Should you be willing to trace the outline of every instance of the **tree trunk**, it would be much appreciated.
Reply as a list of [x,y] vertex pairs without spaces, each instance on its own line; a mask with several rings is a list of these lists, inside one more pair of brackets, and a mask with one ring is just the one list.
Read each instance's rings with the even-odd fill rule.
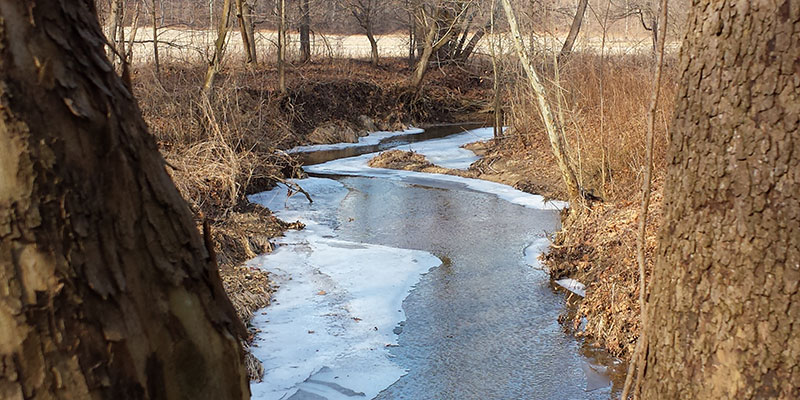
[[301,0],[301,22],[299,31],[300,35],[301,62],[304,63],[310,61],[311,57],[310,32],[310,9],[309,0]]
[[453,25],[457,20],[453,20],[449,28],[443,32],[438,41],[435,41],[437,33],[437,24],[435,18],[431,18],[428,24],[428,29],[425,36],[422,53],[419,57],[412,81],[412,86],[418,95],[422,88],[422,84],[432,55],[438,51],[451,39],[454,34]]
[[509,0],[501,0],[507,17],[516,49],[524,70],[529,80],[530,85],[536,96],[543,122],[555,157],[570,199],[573,202],[581,198],[581,191],[565,149],[560,128],[551,113],[545,93],[545,89],[531,63],[523,44],[514,13]]
[[153,0],[152,15],[152,21],[153,45],[154,65],[155,67],[156,79],[160,79],[160,63],[158,51],[158,40],[157,21],[157,17],[156,0]]
[[204,82],[203,91],[209,98],[213,94],[213,90],[216,77],[220,70],[225,50],[226,40],[229,27],[229,23],[231,10],[231,0],[224,0],[222,13],[219,24],[217,38],[215,42],[214,52],[208,66],[207,73]]
[[88,2],[44,0],[0,1],[0,149],[0,287],[0,399],[186,399],[246,399],[250,395],[238,337],[245,332],[222,288],[215,265],[195,226],[191,212],[165,171],[165,164],[130,92],[126,89],[103,56],[103,33]]
[[286,45],[286,29],[285,0],[278,0],[279,4],[279,28],[277,46],[278,44],[278,71],[279,89],[281,94],[286,94],[285,73],[285,69],[286,59],[285,55]]
[[247,31],[247,22],[245,19],[245,8],[242,0],[236,0],[236,12],[238,24],[240,29],[240,33],[243,45],[243,50],[245,54],[245,62],[249,64],[253,63],[254,58],[251,52],[252,47],[250,43],[250,37]]
[[371,23],[367,30],[366,35],[370,43],[371,47],[371,61],[373,65],[378,66],[379,64],[379,60],[378,45],[373,33]]
[[117,45],[118,31],[121,25],[121,20],[124,10],[124,0],[111,0],[110,9],[109,26],[106,35],[109,47],[107,55],[113,66],[116,67],[117,63],[116,51]]
[[492,17],[484,26],[477,30],[470,40],[464,48],[458,55],[458,59],[463,62],[466,62],[474,51],[477,45],[489,29],[490,29]]
[[800,106],[800,8],[786,1],[777,7],[745,0],[726,2],[696,0],[688,20],[690,25],[681,56],[681,81],[668,154],[668,170],[664,193],[664,223],[661,229],[648,306],[647,353],[642,398],[709,399],[800,398],[800,290]]
[[431,57],[434,51],[433,47],[433,43],[436,33],[436,27],[435,23],[431,23],[427,31],[424,39],[423,50],[417,62],[411,85],[417,93],[421,90],[423,80]]
[[579,0],[575,16],[574,16],[568,35],[562,48],[559,54],[559,60],[563,59],[571,53],[580,30],[587,5],[589,0]]
[[257,50],[255,40],[255,24],[252,17],[253,15],[253,10],[249,2],[245,1],[243,4],[243,16],[246,30],[245,33],[248,38],[249,52],[251,59],[251,63],[255,66],[258,62]]

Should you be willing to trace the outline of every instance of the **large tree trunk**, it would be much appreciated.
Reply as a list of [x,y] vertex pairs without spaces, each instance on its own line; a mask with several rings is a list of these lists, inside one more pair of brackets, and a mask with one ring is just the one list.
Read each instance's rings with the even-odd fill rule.
[[88,1],[8,0],[0,3],[0,184],[0,399],[186,399],[246,399],[250,395],[238,337],[242,329],[219,281],[218,272],[194,224],[190,211],[165,171],[165,165],[131,95],[103,55],[103,34]]
[[648,348],[642,398],[705,399],[800,398],[800,290],[800,60],[800,8],[796,3],[780,2],[777,8],[762,2],[695,0],[681,59],[681,86],[670,140],[668,173],[664,191],[665,220],[661,230],[648,307]]
[[559,59],[563,59],[571,53],[580,30],[587,5],[589,0],[579,0],[575,16],[574,17],[567,37],[559,55]]
[[302,0],[300,4],[301,18],[301,22],[299,31],[300,35],[301,62],[304,63],[310,61],[311,57],[310,32],[310,9],[309,0]]

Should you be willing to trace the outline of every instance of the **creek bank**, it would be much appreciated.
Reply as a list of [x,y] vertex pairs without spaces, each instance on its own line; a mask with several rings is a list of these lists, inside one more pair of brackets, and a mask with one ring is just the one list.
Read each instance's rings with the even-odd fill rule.
[[[635,245],[639,211],[638,198],[627,201],[609,202],[593,202],[572,213],[562,213],[562,230],[557,233],[549,249],[541,258],[553,281],[583,299],[574,305],[575,312],[566,313],[559,318],[576,336],[588,339],[593,345],[607,349],[612,355],[625,359],[631,355],[640,330],[638,272],[635,257]],[[548,198],[565,199],[565,195],[551,155],[544,152],[539,154],[514,147],[495,139],[491,139],[463,145],[481,158],[465,169],[447,168],[435,165],[422,154],[409,150],[394,150],[383,152],[369,160],[370,167],[446,174],[498,182],[528,193],[543,194]],[[656,180],[649,213],[651,222],[648,226],[646,241],[646,260],[652,260],[656,245],[656,236],[661,216],[661,183]],[[652,263],[648,261],[647,274],[652,270]]]
[[[365,132],[377,130],[393,131],[418,123],[457,121],[464,115],[482,109],[492,85],[482,79],[480,71],[451,66],[431,70],[421,94],[416,100],[406,85],[411,71],[401,59],[384,59],[380,69],[357,60],[335,60],[299,65],[287,71],[287,94],[282,96],[277,88],[277,72],[266,65],[245,68],[234,63],[220,73],[212,99],[204,97],[199,91],[207,66],[164,62],[157,78],[152,65],[137,65],[132,71],[132,86],[144,119],[158,143],[171,177],[194,213],[199,230],[207,223],[207,239],[213,242],[224,287],[245,324],[249,324],[253,310],[268,305],[274,289],[268,274],[243,265],[245,260],[272,250],[271,240],[298,226],[281,222],[263,207],[248,204],[245,195],[271,189],[279,182],[304,175],[296,158],[282,150],[305,144],[351,141],[368,138]],[[248,368],[252,379],[261,373],[248,357]]]

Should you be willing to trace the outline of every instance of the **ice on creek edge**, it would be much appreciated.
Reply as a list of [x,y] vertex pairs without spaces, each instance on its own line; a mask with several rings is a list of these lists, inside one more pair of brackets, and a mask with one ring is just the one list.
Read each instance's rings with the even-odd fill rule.
[[288,153],[305,153],[318,151],[337,150],[354,147],[360,147],[376,145],[385,139],[397,136],[406,135],[419,134],[425,131],[422,129],[410,127],[410,128],[403,131],[382,131],[372,132],[365,136],[359,138],[357,143],[344,143],[324,144],[300,146],[295,147],[289,150]]
[[[425,185],[430,182],[459,185],[464,188],[494,195],[509,202],[533,209],[560,210],[564,208],[569,204],[559,201],[547,201],[541,196],[520,191],[510,186],[485,180],[467,178],[451,175],[424,173],[420,172],[367,167],[367,162],[379,153],[372,153],[359,156],[335,160],[320,164],[303,167],[308,173],[377,177]],[[465,144],[490,139],[493,134],[491,128],[481,128],[448,137],[400,146],[393,148],[399,150],[414,151],[424,155],[432,162],[443,167],[454,168],[466,168],[473,162],[479,158],[470,151],[459,147]]]
[[252,324],[261,331],[255,338],[252,353],[264,364],[265,380],[251,385],[253,399],[327,398],[332,399],[372,398],[407,372],[391,361],[387,346],[396,344],[397,337],[392,331],[405,317],[401,303],[422,273],[441,264],[441,260],[426,252],[335,240],[336,211],[349,190],[335,180],[316,178],[295,181],[313,196],[314,203],[310,205],[304,195],[287,196],[287,190],[283,187],[251,196],[250,200],[268,207],[280,218],[290,221],[299,220],[307,225],[305,230],[287,232],[275,252],[253,259],[248,265],[269,270],[280,287],[265,314],[257,313]]

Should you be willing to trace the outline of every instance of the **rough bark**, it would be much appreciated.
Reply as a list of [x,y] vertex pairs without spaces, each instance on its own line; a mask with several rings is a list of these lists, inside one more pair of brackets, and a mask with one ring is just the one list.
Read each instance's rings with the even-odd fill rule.
[[88,2],[13,0],[0,2],[0,163],[0,399],[244,399],[250,396],[237,335],[241,329],[187,206],[166,173],[164,163],[132,97],[103,55],[104,36]]
[[681,84],[671,136],[664,201],[665,219],[660,235],[648,309],[648,350],[642,398],[705,399],[800,398],[800,250],[800,3],[787,1],[768,2],[695,0],[681,57]]
[[579,0],[575,16],[574,17],[568,34],[564,44],[559,54],[559,59],[562,59],[566,57],[571,53],[580,30],[587,5],[589,0]]

